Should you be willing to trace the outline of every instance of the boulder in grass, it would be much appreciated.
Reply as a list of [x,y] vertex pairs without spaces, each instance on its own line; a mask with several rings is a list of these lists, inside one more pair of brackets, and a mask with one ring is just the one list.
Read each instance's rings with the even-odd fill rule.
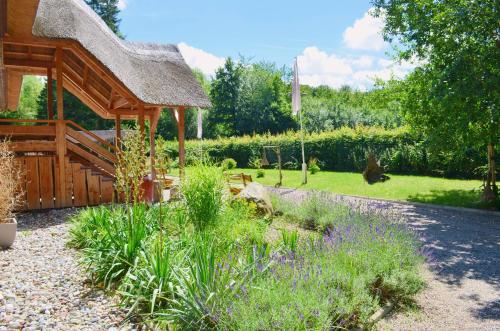
[[267,216],[273,216],[273,207],[271,201],[270,195],[266,188],[262,185],[255,182],[251,182],[239,193],[237,197],[246,200],[246,201],[255,203],[259,212]]
[[363,176],[365,180],[368,184],[373,184],[379,182],[383,182],[389,179],[390,179],[390,177],[384,174],[384,169],[382,168],[374,155],[375,154],[370,153],[368,156],[367,165],[363,173]]

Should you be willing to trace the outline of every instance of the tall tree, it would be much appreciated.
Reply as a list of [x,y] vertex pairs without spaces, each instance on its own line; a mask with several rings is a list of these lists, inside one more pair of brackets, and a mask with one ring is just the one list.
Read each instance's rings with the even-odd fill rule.
[[401,60],[419,59],[422,64],[414,73],[409,76],[406,109],[410,123],[426,134],[442,148],[463,148],[467,146],[487,147],[488,163],[489,165],[484,197],[488,199],[494,198],[493,192],[497,192],[494,154],[495,146],[500,140],[499,118],[500,87],[500,38],[498,20],[499,14],[498,0],[372,0],[377,15],[385,18],[384,37],[390,41],[394,40],[403,46],[398,55]]
[[238,104],[241,82],[242,65],[234,62],[231,58],[228,58],[223,66],[216,71],[216,76],[212,83],[212,87],[210,92],[210,96],[212,104],[212,109],[209,113],[208,119],[210,131],[213,136],[231,136],[237,134],[237,120],[236,115],[238,111]]
[[120,10],[118,7],[119,0],[85,0],[86,3],[99,15],[112,31],[120,37],[123,37],[119,29],[119,25],[121,20],[118,17]]
[[285,69],[277,70],[275,64],[262,62],[243,66],[238,104],[238,113],[236,114],[237,124],[236,129],[238,135],[258,133],[270,133],[275,134],[296,128],[296,123],[291,113],[291,107],[289,99],[290,89],[290,85],[285,82],[287,72]]

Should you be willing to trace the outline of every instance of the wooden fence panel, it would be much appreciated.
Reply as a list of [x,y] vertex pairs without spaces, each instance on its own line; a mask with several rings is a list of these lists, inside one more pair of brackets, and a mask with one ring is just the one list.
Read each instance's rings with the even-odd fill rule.
[[101,176],[101,203],[112,203],[114,199],[114,190],[113,181],[108,179],[106,179]]
[[68,157],[67,156],[65,161],[66,171],[66,200],[68,206],[73,206],[73,196],[74,188],[73,181],[72,166],[70,161]]
[[74,198],[73,205],[76,207],[87,206],[88,202],[87,196],[88,196],[86,181],[86,170],[82,169],[80,163],[72,163],[73,183],[73,194]]
[[88,204],[91,206],[95,206],[100,204],[100,194],[101,196],[100,187],[100,176],[96,175],[92,175],[92,171],[91,169],[87,169],[86,171],[86,175],[88,191]]
[[47,209],[54,208],[54,177],[53,175],[54,171],[54,167],[55,157],[51,156],[38,157],[40,190],[41,206],[42,209]]
[[26,184],[27,206],[28,209],[33,210],[40,209],[40,197],[39,176],[38,161],[38,157],[26,157],[25,161],[26,167]]
[[71,162],[66,157],[67,178],[65,178],[67,190],[66,193],[66,204],[62,205],[57,188],[60,184],[60,180],[58,177],[58,164],[55,156],[24,156],[20,157],[16,157],[16,162],[22,170],[21,177],[19,181],[19,190],[23,191],[23,200],[16,210],[32,210],[56,208],[71,207],[94,206],[103,203],[112,203],[114,200],[114,180],[106,176],[93,173],[91,169],[84,167],[79,162]]

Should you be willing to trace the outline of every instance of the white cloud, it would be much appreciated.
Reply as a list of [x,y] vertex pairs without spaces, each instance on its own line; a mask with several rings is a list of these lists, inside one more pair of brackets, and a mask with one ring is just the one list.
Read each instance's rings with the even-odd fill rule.
[[391,77],[402,78],[412,70],[416,66],[411,63],[399,63],[383,58],[378,58],[366,55],[357,57],[342,56],[335,54],[329,54],[316,47],[307,47],[298,58],[299,74],[301,83],[312,86],[327,85],[334,88],[338,88],[345,84],[361,90],[366,90],[372,87],[376,77],[386,80],[390,79]]
[[221,57],[218,57],[201,49],[190,46],[183,42],[178,45],[180,51],[186,62],[191,68],[195,68],[201,70],[205,75],[209,76],[213,76],[218,68],[224,65],[225,59]]
[[384,25],[384,20],[380,17],[374,17],[371,15],[371,11],[367,11],[361,19],[357,19],[352,26],[347,28],[344,32],[343,37],[344,44],[349,48],[354,49],[361,50],[382,51],[386,46],[386,42],[384,41],[381,33]]
[[320,50],[316,47],[307,47],[303,52],[303,54],[298,57],[298,63],[301,68],[301,74],[313,74],[320,72],[324,74],[337,75],[348,75],[352,73],[351,67],[348,62],[344,59],[337,57],[335,54],[329,55],[325,52]]
[[118,7],[120,10],[124,10],[127,6],[127,4],[126,0],[119,0],[118,3]]

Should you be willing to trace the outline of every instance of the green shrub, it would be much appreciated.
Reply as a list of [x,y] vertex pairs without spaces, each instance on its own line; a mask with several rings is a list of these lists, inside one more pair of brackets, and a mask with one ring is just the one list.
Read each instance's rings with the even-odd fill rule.
[[265,171],[261,169],[257,170],[256,174],[257,178],[261,178],[265,177]]
[[[328,171],[339,171],[362,172],[366,165],[366,155],[368,151],[373,152],[390,173],[472,178],[477,178],[474,169],[485,164],[486,161],[481,148],[475,149],[469,148],[451,153],[438,152],[431,149],[428,143],[421,136],[409,132],[407,128],[386,129],[374,127],[360,127],[353,129],[349,127],[327,132],[307,134],[305,138],[305,150],[308,158],[313,157],[321,159],[320,169]],[[233,158],[237,163],[241,168],[254,167],[251,161],[261,154],[263,146],[274,145],[280,146],[283,165],[293,163],[301,159],[300,133],[295,132],[290,132],[280,135],[262,135],[226,138],[215,140],[203,140],[203,149],[215,160],[222,160],[226,158]],[[200,142],[193,140],[186,143],[187,154],[199,155]],[[268,159],[271,164],[278,162],[274,153],[269,153]],[[170,149],[177,150],[177,145],[171,141]],[[500,165],[500,155],[496,160]]]
[[202,230],[215,223],[224,207],[224,191],[225,183],[221,170],[215,167],[203,165],[199,165],[190,168],[189,174],[184,180],[181,186],[181,192],[185,203],[188,220],[193,223],[196,229]]
[[296,252],[298,243],[298,232],[297,230],[291,231],[287,231],[289,230],[282,229],[281,231],[283,248],[284,247],[291,252]]
[[124,307],[129,309],[128,315],[146,312],[147,320],[158,317],[158,310],[170,307],[170,301],[175,298],[175,288],[178,284],[176,273],[178,269],[182,265],[185,258],[185,252],[179,249],[169,240],[162,241],[160,237],[156,237],[150,242],[148,247],[140,252],[139,257],[133,267],[127,274],[120,286],[119,291],[122,297],[121,302]]
[[320,171],[321,170],[318,164],[318,160],[316,158],[312,158],[309,162],[309,167],[308,167],[311,174],[313,175]]
[[237,168],[237,163],[234,159],[230,158],[227,158],[226,160],[225,158],[221,164],[221,168],[222,166],[223,171],[230,170]]
[[248,166],[251,168],[256,169],[261,169],[262,165],[262,162],[260,158],[256,157],[254,158],[249,160]]
[[101,207],[93,211],[88,211],[78,215],[74,221],[74,226],[71,231],[72,235],[71,245],[82,249],[82,263],[87,269],[89,273],[97,283],[102,283],[108,288],[117,284],[134,264],[143,244],[143,240],[153,231],[155,221],[151,217],[147,206],[142,204],[118,207],[105,211],[106,207]]

